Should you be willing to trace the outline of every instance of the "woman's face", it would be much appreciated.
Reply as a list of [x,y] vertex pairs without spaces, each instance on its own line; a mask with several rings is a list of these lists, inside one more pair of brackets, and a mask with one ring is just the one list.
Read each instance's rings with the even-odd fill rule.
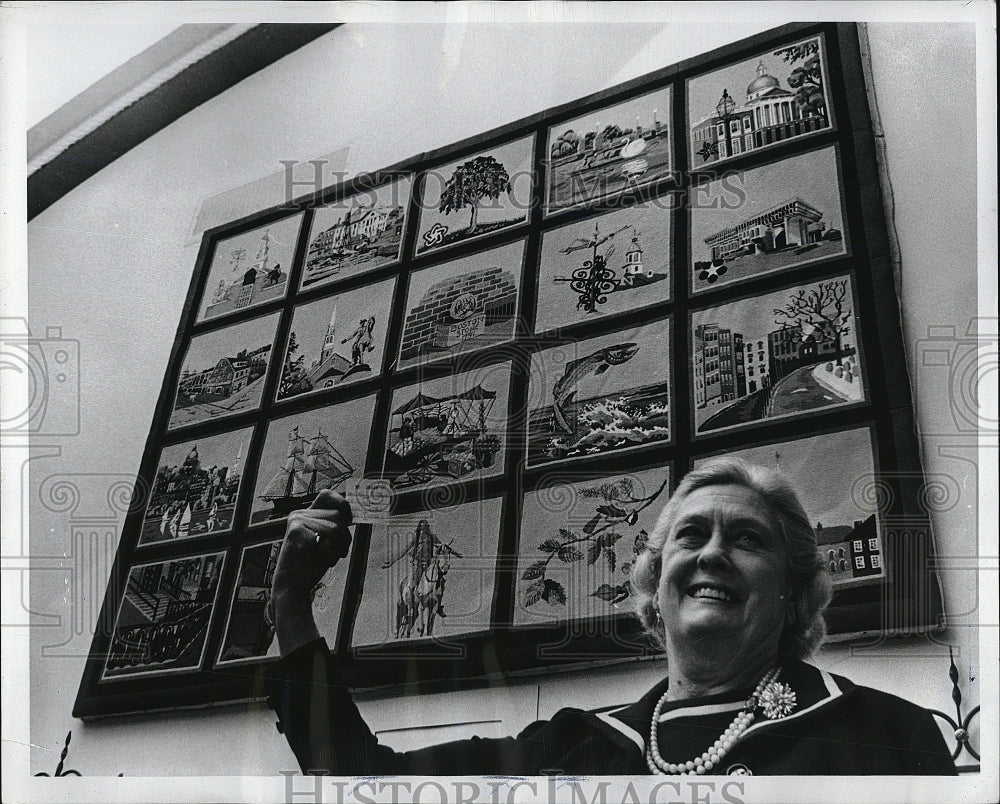
[[788,609],[790,582],[784,545],[769,507],[756,493],[741,485],[718,485],[696,489],[682,501],[663,545],[658,601],[669,647],[682,650],[698,647],[726,651],[731,659],[772,658],[776,653]]

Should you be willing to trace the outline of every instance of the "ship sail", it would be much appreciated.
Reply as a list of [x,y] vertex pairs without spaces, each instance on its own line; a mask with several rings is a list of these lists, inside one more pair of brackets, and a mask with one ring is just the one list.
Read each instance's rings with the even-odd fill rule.
[[288,454],[284,463],[268,484],[259,498],[273,503],[276,510],[286,511],[309,504],[320,491],[336,487],[353,473],[353,467],[320,430],[312,440],[301,436],[296,427],[289,435]]

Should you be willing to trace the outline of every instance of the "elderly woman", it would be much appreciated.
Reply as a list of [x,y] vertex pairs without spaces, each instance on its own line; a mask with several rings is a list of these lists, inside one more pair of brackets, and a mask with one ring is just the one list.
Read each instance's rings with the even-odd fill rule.
[[304,772],[339,775],[634,774],[747,774],[764,775],[955,774],[954,764],[931,713],[897,697],[857,685],[804,662],[824,636],[823,614],[831,589],[810,523],[794,490],[781,474],[722,457],[688,474],[668,502],[632,572],[638,615],[650,635],[665,651],[665,679],[631,705],[597,714],[573,708],[560,710],[551,720],[532,723],[515,738],[462,740],[400,754],[378,743],[346,691],[313,621],[308,593],[327,567],[348,552],[350,509],[339,496],[325,492],[318,508],[292,514],[274,577],[273,593],[281,658],[267,673],[268,699]]

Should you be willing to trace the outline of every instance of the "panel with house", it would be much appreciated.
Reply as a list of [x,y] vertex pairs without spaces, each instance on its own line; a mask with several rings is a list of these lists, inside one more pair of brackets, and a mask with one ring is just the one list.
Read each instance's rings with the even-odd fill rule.
[[270,422],[261,455],[251,509],[250,524],[259,524],[284,518],[293,511],[309,507],[322,490],[342,491],[344,483],[350,478],[363,478],[376,397],[369,396],[276,419]]
[[514,615],[514,625],[593,618],[631,611],[634,600],[629,578],[631,569],[670,494],[670,467],[659,467],[627,474],[598,477],[583,481],[568,475],[567,482],[544,486],[524,496],[518,554],[517,587]]
[[596,324],[609,316],[638,309],[670,298],[671,196],[642,205],[628,208],[545,232],[542,241],[537,292],[535,331],[542,332],[585,321]]
[[522,224],[526,221],[532,201],[534,137],[527,137],[447,164],[431,168],[424,173],[416,249],[418,254],[474,239]]
[[816,37],[762,53],[753,58],[688,81],[688,116],[691,166],[696,167],[731,158],[831,127],[823,39]]
[[692,197],[708,202],[691,204],[692,289],[694,293],[846,254],[840,180],[835,149],[831,147],[787,159],[777,163],[744,171],[740,176],[712,182],[692,192]]
[[671,90],[666,87],[551,127],[548,136],[546,167],[546,210],[550,212],[593,202],[672,176],[671,138],[670,134]]
[[314,213],[301,283],[302,289],[318,286],[377,269],[398,261],[413,181],[406,177],[353,195],[343,200],[317,208]]
[[216,602],[225,555],[225,551],[134,566],[128,572],[124,594],[119,608],[108,651],[103,675],[105,679],[198,670],[201,666],[206,641]]
[[703,434],[765,420],[798,415],[826,408],[862,402],[865,398],[863,370],[857,344],[858,329],[852,280],[846,276],[779,291],[692,313],[692,388],[696,433]]
[[392,518],[373,527],[363,592],[353,632],[353,646],[366,646],[421,639],[443,639],[489,630],[492,620],[492,607],[499,540],[501,497],[456,505],[444,506]]
[[815,532],[826,570],[836,589],[863,586],[878,582],[886,577],[881,525],[876,510],[876,495],[860,492],[876,478],[872,437],[868,428],[858,428],[740,450],[728,450],[725,454],[736,456],[755,464],[780,470],[791,482],[798,493]]
[[402,368],[440,358],[450,357],[512,340],[514,335],[521,284],[524,240],[415,272],[410,277],[397,367]]
[[274,314],[194,337],[185,355],[172,413],[167,426],[171,429],[254,409],[260,404],[276,330],[278,315]]
[[396,280],[391,279],[296,307],[293,318],[277,391],[278,400],[342,386],[380,375],[383,365],[386,334]]
[[303,215],[299,214],[218,242],[215,247],[206,282],[198,320],[209,319],[286,297],[287,285]]
[[461,481],[497,476],[504,471],[510,370],[510,363],[502,363],[397,389],[392,396],[382,477],[389,478],[395,491],[407,491]]
[[664,319],[633,329],[545,349],[532,355],[528,394],[529,404],[527,428],[528,465],[618,451],[669,439],[671,435],[670,324]]
[[140,536],[139,545],[171,540],[221,534],[230,530],[243,475],[243,466],[249,446],[251,430],[247,429],[215,435],[163,448],[151,487]]

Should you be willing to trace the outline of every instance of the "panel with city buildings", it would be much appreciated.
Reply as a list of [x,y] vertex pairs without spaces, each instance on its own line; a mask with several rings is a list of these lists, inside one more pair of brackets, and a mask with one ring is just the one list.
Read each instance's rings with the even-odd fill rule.
[[394,278],[382,282],[327,297],[295,308],[277,390],[278,401],[345,386],[381,375],[385,354],[386,336],[396,283]]
[[767,50],[750,59],[689,80],[687,90],[688,136],[691,167],[695,168],[760,150],[778,143],[831,128],[831,114],[823,37],[819,36],[786,46]]
[[399,259],[413,179],[407,177],[356,193],[343,200],[316,208],[314,212],[301,282],[302,289],[320,286],[390,265]]
[[538,275],[535,332],[543,332],[578,323],[600,326],[610,317],[667,300],[671,297],[671,209],[673,196],[667,196],[650,202],[550,230],[543,233]]
[[198,321],[214,318],[285,297],[303,215],[298,214],[217,242],[205,283]]
[[690,281],[694,293],[845,255],[847,251],[841,193],[841,182],[835,149],[830,147],[743,172],[692,191],[692,198],[710,200],[718,203],[692,203],[690,238],[692,259]]
[[474,239],[526,223],[532,202],[534,137],[530,136],[513,142],[491,148],[458,160],[428,169],[424,174],[421,192],[419,221],[415,252],[421,254]]
[[546,210],[550,212],[600,201],[672,176],[673,170],[671,127],[671,87],[660,89],[552,126],[548,132],[546,167]]
[[231,529],[236,505],[242,484],[243,470],[250,444],[251,428],[214,435],[163,448],[150,491],[139,540],[139,545],[225,533]]
[[180,377],[168,426],[172,429],[200,422],[213,420],[257,408],[260,403],[276,332],[278,313],[193,337],[183,360]]
[[858,349],[858,327],[852,277],[841,276],[693,312],[691,334],[692,396],[696,434],[705,434],[775,419],[802,415],[827,408],[860,403],[866,399],[862,356]]

